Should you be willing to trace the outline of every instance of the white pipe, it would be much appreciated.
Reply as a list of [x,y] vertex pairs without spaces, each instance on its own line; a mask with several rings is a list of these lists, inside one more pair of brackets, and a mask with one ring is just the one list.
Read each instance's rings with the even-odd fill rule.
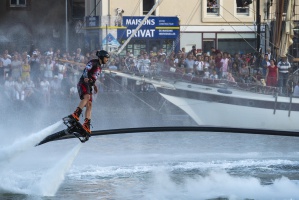
[[159,5],[163,0],[158,0],[157,2],[152,8],[149,12],[140,23],[130,36],[126,41],[121,47],[118,51],[117,54],[119,54],[130,41],[141,27],[143,24],[149,17]]

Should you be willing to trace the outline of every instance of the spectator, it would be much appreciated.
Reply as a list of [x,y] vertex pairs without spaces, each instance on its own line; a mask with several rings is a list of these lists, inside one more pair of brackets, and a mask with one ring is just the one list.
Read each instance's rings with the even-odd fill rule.
[[109,67],[107,67],[111,70],[118,70],[118,68],[115,64],[115,61],[114,60],[109,63]]
[[262,73],[265,78],[267,71],[267,70],[270,65],[270,63],[269,58],[267,53],[266,55],[265,53],[264,58],[262,61]]
[[28,80],[26,79],[30,78],[30,66],[28,62],[28,58],[26,56],[22,64],[22,74],[21,76],[23,81]]
[[52,79],[50,82],[50,90],[51,94],[55,99],[62,94],[61,87],[61,80],[59,80],[58,75],[54,75],[53,81]]
[[210,71],[209,73],[208,68],[204,68],[204,77],[202,78],[209,78],[210,76]]
[[30,72],[31,78],[35,84],[36,83],[39,82],[40,74],[40,62],[39,53],[38,51],[34,51],[32,54],[32,55],[29,62],[31,71]]
[[280,94],[284,94],[282,93],[286,92],[286,83],[288,79],[289,74],[289,70],[291,67],[290,63],[287,61],[287,57],[285,56],[281,56],[281,60],[282,61],[278,62],[277,66],[279,70],[279,80]]
[[11,73],[11,59],[9,58],[7,53],[4,53],[3,58],[1,58],[3,69],[4,77],[9,77]]
[[196,47],[194,44],[192,47],[191,53],[192,53],[195,58],[197,53]]
[[227,75],[227,81],[232,82],[236,82],[234,78],[230,72],[228,72]]
[[14,54],[12,58],[11,65],[11,75],[13,79],[17,80],[21,77],[22,69],[22,63],[19,58],[19,55],[18,54]]
[[276,87],[278,82],[278,77],[279,79],[278,74],[279,76],[278,72],[278,68],[275,64],[274,60],[272,58],[270,61],[270,66],[268,66],[265,78],[266,80],[266,85],[269,86]]
[[226,78],[227,76],[228,70],[229,60],[227,56],[227,55],[226,51],[224,54],[223,52],[223,56],[220,62],[222,63],[222,65],[221,70],[220,70],[222,74],[221,73],[221,77],[222,77]]
[[209,56],[204,56],[204,67],[205,69],[209,69],[210,67]]
[[66,63],[64,64],[60,62],[59,62],[54,66],[56,66],[58,74],[57,75],[59,80],[61,81],[66,75],[65,75],[67,71]]
[[197,55],[196,60],[194,64],[195,64],[195,74],[199,76],[203,76],[204,75],[204,71],[205,65],[203,64],[205,64],[203,60],[203,56],[201,55]]
[[212,80],[218,79],[218,75],[216,70],[213,70],[212,74],[210,75],[210,79],[214,79]]
[[41,81],[40,82],[40,87],[43,98],[43,101],[44,105],[49,105],[50,103],[50,84],[48,80],[47,81],[46,77],[43,77]]
[[269,46],[266,51],[266,54],[268,54],[268,59],[270,60],[274,58],[272,58],[273,56],[271,50],[271,49]]
[[21,77],[20,76],[15,83],[14,85],[16,93],[15,92],[16,96],[16,99],[19,100],[24,101],[25,97],[25,93],[24,89],[25,87],[23,82],[22,81]]
[[221,51],[217,49],[214,48],[216,47],[211,47],[210,57],[211,56],[217,56],[218,53],[222,54],[221,53]]
[[218,52],[215,58],[215,69],[219,78],[222,78],[222,75],[221,71],[223,64],[224,63],[220,61],[222,61],[222,55],[219,51],[219,54]]
[[194,66],[195,62],[193,56],[193,54],[192,53],[188,53],[187,57],[184,62],[185,69],[185,73],[189,75],[195,74],[194,73]]
[[249,70],[248,66],[244,63],[243,62],[239,71],[240,76],[240,80],[244,83],[249,83]]
[[53,56],[58,59],[62,59],[61,50],[59,49],[57,49]]
[[148,75],[149,73],[150,61],[147,56],[146,54],[142,54],[144,55],[140,55],[140,59],[138,60],[137,67],[140,73],[144,75]]
[[50,56],[47,56],[46,59],[44,73],[44,77],[47,78],[48,81],[52,80],[53,76],[54,64],[54,60],[53,62]]
[[25,99],[27,99],[31,97],[34,93],[34,90],[35,86],[33,82],[30,78],[29,76],[28,76],[25,81],[24,84]]
[[234,77],[239,77],[239,71],[240,71],[237,63],[235,62],[233,62],[232,65],[231,72]]
[[53,58],[54,52],[53,53],[53,49],[51,46],[49,49],[45,54],[47,56]]

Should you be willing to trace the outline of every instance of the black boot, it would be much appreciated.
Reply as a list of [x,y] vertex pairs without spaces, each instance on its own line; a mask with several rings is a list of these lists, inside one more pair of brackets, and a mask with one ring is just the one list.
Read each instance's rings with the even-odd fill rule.
[[84,130],[90,134],[91,133],[90,128],[90,122],[91,120],[87,118],[85,118],[84,123],[82,126],[83,126]]
[[76,107],[78,108],[74,111],[74,113],[70,115],[77,121],[81,120],[80,119],[80,116],[82,112],[82,109],[80,107]]

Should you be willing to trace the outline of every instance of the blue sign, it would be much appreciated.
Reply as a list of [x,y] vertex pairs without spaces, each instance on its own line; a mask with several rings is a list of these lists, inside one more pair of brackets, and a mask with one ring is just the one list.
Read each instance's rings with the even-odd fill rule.
[[107,45],[118,46],[116,47],[120,46],[119,42],[114,38],[112,34],[109,33],[102,41],[102,45],[106,45],[107,43]]
[[[133,38],[146,39],[146,38],[151,39],[176,39],[179,35],[180,31],[179,20],[177,17],[149,17],[143,24],[140,29],[136,32]],[[144,18],[145,17],[138,17],[124,16],[122,20],[123,20],[123,26],[127,28],[125,29],[118,29],[117,34],[118,41],[119,40],[124,40],[129,38]]]

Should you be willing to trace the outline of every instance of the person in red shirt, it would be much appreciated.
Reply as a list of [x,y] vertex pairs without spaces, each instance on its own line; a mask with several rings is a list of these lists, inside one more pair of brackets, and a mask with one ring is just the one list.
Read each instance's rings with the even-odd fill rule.
[[267,67],[266,76],[265,75],[266,80],[266,84],[267,86],[271,86],[275,87],[277,86],[279,73],[278,72],[278,68],[275,64],[274,60],[272,58],[270,61],[270,66]]
[[91,133],[90,128],[91,117],[92,101],[92,91],[93,89],[96,94],[98,91],[98,89],[95,83],[102,69],[102,65],[107,63],[110,57],[110,56],[107,51],[102,50],[95,52],[99,59],[93,59],[88,62],[83,72],[82,76],[81,76],[77,85],[78,93],[81,100],[77,108],[74,112],[73,114],[69,115],[69,117],[74,119],[78,122],[80,120],[80,116],[83,108],[86,106],[85,117],[84,124],[82,125],[85,131],[89,133]]

